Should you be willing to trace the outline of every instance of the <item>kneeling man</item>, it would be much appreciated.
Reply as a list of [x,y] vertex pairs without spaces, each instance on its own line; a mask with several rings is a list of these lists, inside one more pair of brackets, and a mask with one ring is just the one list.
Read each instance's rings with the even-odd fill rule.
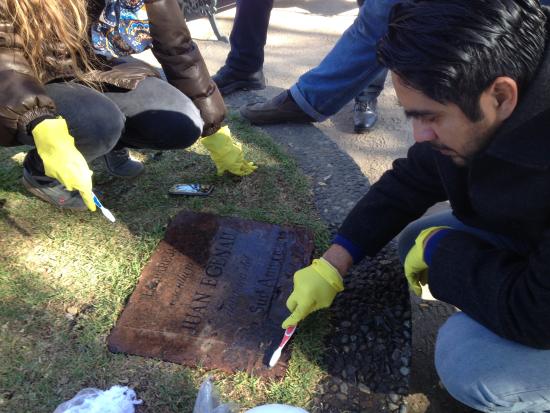
[[[395,90],[406,115],[412,122],[415,142],[404,159],[398,159],[348,215],[333,243],[320,259],[295,274],[293,292],[286,303],[292,313],[282,326],[294,325],[317,309],[330,306],[336,294],[343,289],[342,278],[352,265],[367,255],[372,256],[401,231],[399,251],[411,289],[419,295],[422,285],[428,285],[433,296],[461,309],[440,328],[436,345],[435,364],[444,385],[455,398],[476,409],[487,412],[550,412],[550,195],[550,50],[547,43],[550,10],[535,0],[418,0],[399,3],[392,9],[388,33],[379,44],[378,59],[391,70]],[[444,200],[449,200],[452,211],[420,218],[431,205]]]

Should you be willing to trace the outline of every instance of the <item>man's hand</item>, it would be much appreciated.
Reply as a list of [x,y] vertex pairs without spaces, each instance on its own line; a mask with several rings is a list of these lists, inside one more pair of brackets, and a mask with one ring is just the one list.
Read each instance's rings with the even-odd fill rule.
[[258,168],[251,162],[244,160],[241,144],[232,140],[230,131],[228,126],[220,128],[215,134],[202,138],[201,142],[208,150],[212,159],[216,165],[218,175],[222,175],[226,171],[239,176],[249,175]]
[[92,198],[92,172],[83,156],[76,148],[74,144],[74,139],[69,133],[66,121],[63,118],[59,117],[55,119],[46,119],[39,123],[32,131],[32,133],[38,153],[43,161],[46,175],[59,181],[68,191],[78,190],[85,204],[91,211],[95,211],[96,207]]
[[424,259],[424,253],[427,240],[438,231],[449,227],[438,227],[429,227],[420,232],[415,241],[415,243],[408,253],[405,260],[404,269],[407,280],[411,289],[417,296],[421,296],[422,292],[422,285],[426,285],[428,282],[428,266]]
[[329,307],[332,303],[337,293],[343,291],[343,282],[341,277],[337,270],[324,258],[313,260],[312,264],[298,271],[294,275],[294,288],[286,303],[287,307],[292,313],[282,324],[282,328],[295,325],[308,316],[312,312],[320,309]]

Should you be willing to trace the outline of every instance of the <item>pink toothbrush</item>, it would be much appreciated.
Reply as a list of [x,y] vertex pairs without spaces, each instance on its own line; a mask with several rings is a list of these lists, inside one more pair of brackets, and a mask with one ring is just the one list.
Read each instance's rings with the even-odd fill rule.
[[274,367],[277,363],[282,353],[283,349],[294,333],[296,328],[296,326],[289,326],[285,331],[284,335],[281,342],[278,347],[274,352],[269,362],[269,366],[270,368]]

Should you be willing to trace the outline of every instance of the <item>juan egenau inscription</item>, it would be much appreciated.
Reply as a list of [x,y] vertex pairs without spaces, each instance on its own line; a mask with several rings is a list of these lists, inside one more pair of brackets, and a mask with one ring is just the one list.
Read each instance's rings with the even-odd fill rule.
[[280,340],[281,331],[280,324],[287,315],[285,302],[291,290],[293,273],[310,262],[313,249],[312,235],[305,230],[228,217],[219,217],[209,214],[182,212],[171,223],[164,238],[143,270],[137,286],[108,340],[110,350],[161,359],[193,366],[199,363],[206,367],[229,371],[244,370],[262,375],[282,375],[285,363],[270,371],[265,368],[264,357]]

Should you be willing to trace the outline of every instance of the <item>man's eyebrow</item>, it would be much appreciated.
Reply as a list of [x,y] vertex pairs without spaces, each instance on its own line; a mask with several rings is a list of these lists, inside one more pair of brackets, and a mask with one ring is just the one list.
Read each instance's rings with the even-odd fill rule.
[[436,114],[436,112],[427,110],[404,110],[405,116],[408,118],[420,118],[428,116],[432,116]]

